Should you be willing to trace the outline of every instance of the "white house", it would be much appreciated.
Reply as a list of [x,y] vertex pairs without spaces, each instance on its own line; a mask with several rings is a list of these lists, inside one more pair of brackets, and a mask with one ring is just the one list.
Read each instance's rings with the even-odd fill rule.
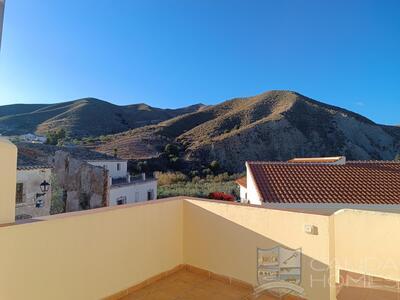
[[297,158],[284,162],[246,161],[246,176],[235,180],[240,189],[241,202],[266,206],[273,208],[288,209],[303,209],[334,210],[348,208],[367,210],[375,210],[400,212],[400,162],[390,161],[346,161],[346,157],[323,157],[321,158]]
[[50,214],[51,200],[51,168],[46,166],[19,166],[17,169],[16,201],[16,219],[26,219],[34,217],[45,216]]
[[47,141],[47,137],[37,135],[29,133],[28,134],[20,135],[19,138],[21,141],[33,143],[45,143]]
[[127,160],[122,160],[115,159],[111,160],[89,160],[86,162],[92,165],[105,168],[108,172],[109,177],[108,184],[108,204],[109,206],[153,200],[157,199],[157,179],[150,177],[146,177],[145,172],[138,176],[131,176],[127,171]]

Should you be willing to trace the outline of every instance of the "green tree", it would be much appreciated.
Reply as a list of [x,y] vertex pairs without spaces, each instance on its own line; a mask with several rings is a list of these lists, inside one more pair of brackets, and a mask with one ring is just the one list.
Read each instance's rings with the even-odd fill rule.
[[57,214],[65,212],[65,204],[62,198],[63,193],[62,189],[58,183],[57,179],[55,175],[51,175],[51,180],[50,178],[51,186],[51,201],[50,214]]
[[217,171],[220,169],[220,165],[218,161],[214,160],[210,163],[210,164],[209,168],[211,169],[213,173],[219,172]]
[[64,128],[62,128],[55,131],[51,131],[46,134],[46,143],[52,145],[56,145],[58,144],[66,138],[66,132]]
[[140,173],[143,172],[147,172],[148,170],[148,162],[146,161],[141,161],[137,163],[137,169]]
[[164,152],[170,156],[172,155],[173,156],[178,156],[179,152],[179,147],[177,145],[173,144],[167,144],[164,149]]

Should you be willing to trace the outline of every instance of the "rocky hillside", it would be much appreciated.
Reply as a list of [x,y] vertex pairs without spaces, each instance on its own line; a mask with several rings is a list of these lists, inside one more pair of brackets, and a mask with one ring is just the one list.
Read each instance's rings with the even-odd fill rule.
[[164,109],[156,108],[143,104],[138,104],[123,106],[114,105],[108,102],[92,98],[86,98],[73,101],[47,105],[43,104],[21,104],[0,106],[0,134],[7,135],[16,135],[30,133],[45,134],[46,132],[63,128],[73,137],[96,136],[121,132],[134,128],[157,123],[183,114],[196,111],[204,105],[199,104],[179,109]]
[[62,147],[44,144],[24,143],[16,143],[18,150],[18,159],[17,164],[20,168],[21,166],[44,165],[53,165],[55,153],[60,150],[71,154],[75,158],[82,160],[110,159],[114,159],[114,157],[106,155],[102,153],[95,152],[83,147]]
[[182,159],[192,164],[206,164],[213,160],[218,160],[224,169],[234,172],[243,171],[245,160],[285,160],[298,156],[315,156],[344,155],[353,160],[376,159],[391,160],[400,150],[400,127],[379,125],[358,114],[313,100],[297,93],[289,91],[271,91],[252,97],[234,99],[165,121],[159,124],[136,129],[112,136],[110,141],[96,147],[98,151],[111,154],[117,149],[118,155],[128,159],[146,159],[159,157],[167,143],[175,143],[180,146]]

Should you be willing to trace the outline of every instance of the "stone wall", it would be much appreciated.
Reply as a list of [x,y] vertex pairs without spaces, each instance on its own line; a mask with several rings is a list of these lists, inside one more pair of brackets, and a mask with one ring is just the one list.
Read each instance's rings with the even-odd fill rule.
[[63,190],[62,197],[66,208],[66,212],[82,210],[107,206],[108,200],[108,171],[101,167],[97,167],[89,164],[84,161],[73,158],[69,153],[62,151],[57,151],[55,154],[54,165],[54,172],[58,185]]

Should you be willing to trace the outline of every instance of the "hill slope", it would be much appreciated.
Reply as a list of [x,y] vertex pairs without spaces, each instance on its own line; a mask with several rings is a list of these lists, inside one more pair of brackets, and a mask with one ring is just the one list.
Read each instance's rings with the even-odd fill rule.
[[217,159],[225,169],[234,172],[243,171],[245,160],[286,160],[296,156],[309,156],[345,155],[350,159],[393,159],[400,150],[400,127],[378,125],[366,118],[352,112],[316,101],[294,92],[286,91],[271,91],[252,97],[234,99],[165,121],[159,124],[136,129],[112,136],[111,141],[96,147],[100,151],[111,154],[116,147],[120,156],[130,159],[146,159],[158,157],[166,143],[178,143],[183,150],[182,156],[187,162],[205,164]]
[[119,106],[100,100],[93,98],[86,98],[73,101],[47,105],[43,104],[18,104],[14,105],[0,106],[0,133],[4,135],[15,135],[35,132],[39,134],[43,134],[49,131],[63,128],[73,136],[79,137],[84,136],[96,136],[107,134],[122,132],[134,128],[150,124],[154,124],[177,116],[183,114],[195,111],[203,106],[199,104],[179,109],[164,109],[156,108],[143,104],[139,104],[124,106]]

